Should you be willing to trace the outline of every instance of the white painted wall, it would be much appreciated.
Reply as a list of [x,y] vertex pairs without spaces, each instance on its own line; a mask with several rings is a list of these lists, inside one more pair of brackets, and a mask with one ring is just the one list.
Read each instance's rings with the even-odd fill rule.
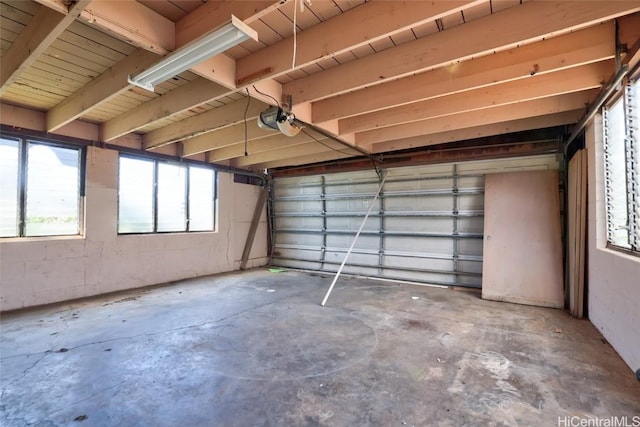
[[599,114],[586,129],[586,141],[588,154],[588,296],[589,318],[630,367],[634,371],[640,368],[640,258],[627,255],[606,248],[606,229],[602,131],[602,121]]
[[[117,186],[118,151],[89,147],[87,157],[85,236],[70,237],[0,239],[0,311],[10,310],[95,295],[238,269],[246,237],[260,189],[256,186],[233,183],[233,175],[219,173],[218,232],[141,235],[117,235]],[[266,214],[264,210],[247,267],[266,265],[267,241]]]

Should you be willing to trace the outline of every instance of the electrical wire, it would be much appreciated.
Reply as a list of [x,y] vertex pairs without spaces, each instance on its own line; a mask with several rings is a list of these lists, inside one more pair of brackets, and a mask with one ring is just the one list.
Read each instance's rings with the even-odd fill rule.
[[[294,0],[294,4],[293,25],[293,48],[292,63],[292,67],[291,65],[292,70],[295,69],[297,50],[297,4],[296,4],[298,0]],[[301,6],[302,8],[304,4],[304,0],[300,0],[301,2]]]
[[269,98],[273,100],[276,104],[279,108],[280,107],[280,103],[272,96],[268,94],[264,93],[257,89],[258,88],[254,85],[253,84],[253,89],[259,94]]
[[301,130],[303,133],[322,145],[334,151],[338,152],[342,154],[349,155],[351,156],[355,154],[359,155],[361,153],[349,153],[335,148],[325,143],[308,132],[303,128]]
[[245,108],[243,117],[244,121],[244,156],[248,156],[248,132],[247,117],[248,111],[251,101],[251,97],[248,88],[246,89],[247,95],[247,103]]

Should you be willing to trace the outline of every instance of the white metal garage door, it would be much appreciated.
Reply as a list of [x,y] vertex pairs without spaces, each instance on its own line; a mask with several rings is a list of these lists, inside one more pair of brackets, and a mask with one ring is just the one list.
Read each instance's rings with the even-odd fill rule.
[[[343,273],[435,284],[481,287],[483,228],[484,175],[488,173],[528,170],[557,169],[558,164],[554,155],[388,169],[384,186],[344,269]],[[269,206],[272,226],[272,265],[329,272],[335,272],[343,260],[379,186],[379,178],[374,170],[290,178],[273,179]]]

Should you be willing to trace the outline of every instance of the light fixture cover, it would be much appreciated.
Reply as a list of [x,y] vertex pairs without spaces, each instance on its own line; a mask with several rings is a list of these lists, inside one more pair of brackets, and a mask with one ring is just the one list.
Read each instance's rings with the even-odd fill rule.
[[209,32],[174,51],[149,68],[133,76],[128,76],[128,82],[153,92],[155,85],[171,78],[209,58],[218,54],[249,39],[257,40],[257,32],[232,14],[230,22]]

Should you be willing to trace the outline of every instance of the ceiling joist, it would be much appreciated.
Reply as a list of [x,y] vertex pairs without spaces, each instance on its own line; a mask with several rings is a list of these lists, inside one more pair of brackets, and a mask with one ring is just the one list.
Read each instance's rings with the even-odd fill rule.
[[[299,47],[295,57],[295,67],[292,63],[294,39],[291,35],[237,61],[237,81],[245,82],[260,78],[275,77],[310,64],[318,62],[324,58],[337,55],[409,29],[414,26],[418,26],[471,6],[484,2],[484,0],[455,0],[457,1],[435,2],[414,1],[408,2],[369,2],[312,27],[298,34],[295,41]],[[360,25],[352,25],[355,21]]]
[[612,59],[607,61],[585,65],[572,69],[567,69],[557,72],[531,76],[527,78],[458,93],[446,96],[348,118],[339,120],[339,133],[352,133],[392,126],[404,123],[472,111],[531,100],[550,97],[567,93],[582,91],[601,87],[604,82],[614,69],[615,65]]
[[613,22],[607,23],[528,45],[450,65],[390,82],[322,100],[312,103],[313,122],[317,123],[366,113],[422,100],[528,77],[613,58],[615,54],[615,32]]
[[418,121],[410,123],[387,127],[382,129],[366,131],[356,134],[356,144],[368,149],[372,144],[396,139],[412,137],[477,126],[563,112],[584,108],[597,93],[597,88],[586,91],[561,95],[555,97],[539,99],[494,107],[465,113],[461,113]]
[[282,90],[292,96],[295,103],[317,100],[362,88],[368,85],[380,84],[386,81],[499,51],[577,30],[622,15],[637,12],[640,8],[637,2],[623,1],[589,2],[561,1],[555,2],[531,1],[467,23],[361,58],[285,84]]

